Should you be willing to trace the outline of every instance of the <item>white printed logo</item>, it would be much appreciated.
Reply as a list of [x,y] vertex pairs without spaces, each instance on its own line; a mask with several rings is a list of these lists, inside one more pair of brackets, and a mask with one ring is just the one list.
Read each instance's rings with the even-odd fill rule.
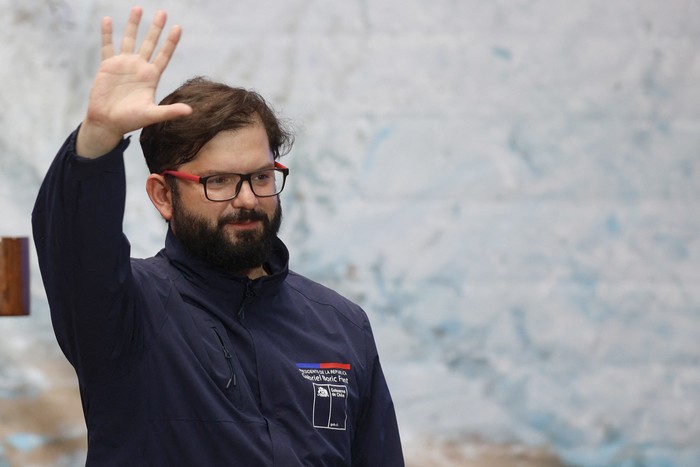
[[313,424],[315,428],[342,430],[346,430],[347,408],[347,400],[348,392],[346,386],[329,384],[323,385],[314,383],[314,391]]
[[313,426],[320,429],[341,430],[346,430],[347,408],[349,394],[348,389],[350,382],[350,372],[352,367],[350,363],[335,362],[313,363],[302,363],[296,364],[303,378],[313,383],[314,397],[312,413]]

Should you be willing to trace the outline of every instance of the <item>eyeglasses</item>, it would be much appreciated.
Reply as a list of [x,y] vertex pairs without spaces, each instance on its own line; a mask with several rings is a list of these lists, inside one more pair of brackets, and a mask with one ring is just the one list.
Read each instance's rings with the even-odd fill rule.
[[220,202],[232,200],[239,194],[243,182],[247,181],[253,193],[258,197],[270,197],[275,196],[282,192],[289,172],[288,168],[276,161],[273,168],[267,169],[245,174],[235,173],[225,173],[215,174],[203,177],[183,172],[170,170],[163,171],[160,175],[167,175],[186,180],[197,182],[203,185],[206,198],[211,201]]

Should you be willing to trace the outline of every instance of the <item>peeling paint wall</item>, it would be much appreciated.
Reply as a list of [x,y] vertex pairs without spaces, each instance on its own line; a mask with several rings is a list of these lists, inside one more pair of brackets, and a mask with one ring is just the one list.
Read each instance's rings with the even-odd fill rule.
[[[183,40],[161,84],[162,96],[195,73],[258,90],[297,127],[297,144],[285,162],[293,171],[283,197],[285,219],[282,234],[292,253],[292,268],[335,288],[360,303],[370,314],[399,416],[409,461],[429,458],[431,465],[469,465],[470,459],[499,457],[475,446],[495,446],[514,460],[523,449],[575,466],[687,466],[700,464],[700,159],[700,2],[694,0],[553,1],[408,0],[166,1],[142,1],[148,19],[161,6],[184,28]],[[0,0],[0,127],[0,235],[30,235],[29,215],[40,180],[63,139],[81,120],[90,83],[99,59],[99,25],[102,15],[114,16],[116,32],[124,25],[129,8],[113,0]],[[32,317],[0,320],[0,465],[81,465],[85,432],[75,381],[52,336],[44,294],[33,257]],[[145,166],[136,144],[129,149],[126,229],[136,256],[150,256],[162,246],[165,228],[144,194]]]

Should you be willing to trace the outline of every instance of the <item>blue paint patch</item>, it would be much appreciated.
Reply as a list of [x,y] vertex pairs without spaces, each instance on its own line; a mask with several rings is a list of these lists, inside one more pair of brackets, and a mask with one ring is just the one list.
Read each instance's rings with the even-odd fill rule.
[[654,237],[654,241],[656,245],[670,260],[680,261],[689,259],[690,253],[684,240],[680,238],[676,238],[669,235],[659,234]]
[[655,75],[651,71],[650,73],[645,74],[642,80],[643,88],[647,95],[654,98],[662,100],[670,98],[671,94],[668,88],[658,80],[657,80]]
[[512,59],[512,53],[509,49],[502,47],[494,47],[492,50],[493,54],[498,58],[505,61],[511,61]]
[[456,320],[448,320],[440,323],[433,328],[433,332],[436,337],[453,337],[458,336],[462,326],[462,323]]
[[6,437],[4,441],[13,448],[23,452],[29,452],[45,444],[46,441],[44,437],[40,435],[32,433],[16,433]]
[[570,291],[569,298],[574,306],[584,315],[595,322],[601,322],[615,314],[615,310],[598,297],[598,287],[600,283],[600,276],[596,270],[575,263],[570,265],[571,269],[569,280]]
[[523,141],[520,135],[520,131],[516,128],[511,130],[508,141],[508,149],[515,154],[520,157],[525,165],[532,174],[538,177],[542,176],[543,172],[537,164],[531,147],[527,142]]
[[513,322],[514,330],[519,340],[524,347],[529,348],[532,344],[532,340],[529,332],[527,328],[526,319],[526,311],[518,307],[514,307],[510,311]]
[[572,272],[571,278],[573,282],[592,295],[594,295],[596,291],[597,287],[599,283],[599,277],[598,273],[594,270],[588,270],[582,267],[575,266]]
[[379,148],[390,136],[394,130],[394,126],[387,126],[382,128],[381,128],[375,133],[374,137],[369,146],[365,160],[364,165],[364,169],[367,170],[371,169],[377,154]]
[[682,168],[682,173],[686,179],[694,179],[695,177],[695,161],[687,160],[683,160],[680,165]]
[[671,123],[667,120],[660,120],[656,123],[656,127],[659,132],[666,135],[670,134],[672,129],[671,127]]
[[540,431],[546,432],[559,443],[564,445],[568,445],[575,441],[576,437],[570,433],[570,430],[566,424],[557,419],[554,414],[542,411],[535,411],[528,414],[527,419],[529,425]]
[[620,226],[619,221],[615,215],[609,215],[605,222],[605,227],[607,231],[611,234],[615,234],[616,235],[620,233]]

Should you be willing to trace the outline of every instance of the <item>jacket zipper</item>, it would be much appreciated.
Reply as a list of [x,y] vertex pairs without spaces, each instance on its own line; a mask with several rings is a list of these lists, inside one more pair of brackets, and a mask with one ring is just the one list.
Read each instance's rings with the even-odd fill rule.
[[246,285],[246,289],[244,298],[238,310],[239,321],[245,321],[245,311],[246,307],[249,303],[256,295],[256,294],[252,286],[250,280]]
[[228,381],[226,385],[227,390],[233,383],[234,389],[237,385],[237,380],[236,375],[233,368],[232,361],[232,356],[225,344],[216,327],[211,327],[218,340],[223,353],[228,365],[230,373]]

